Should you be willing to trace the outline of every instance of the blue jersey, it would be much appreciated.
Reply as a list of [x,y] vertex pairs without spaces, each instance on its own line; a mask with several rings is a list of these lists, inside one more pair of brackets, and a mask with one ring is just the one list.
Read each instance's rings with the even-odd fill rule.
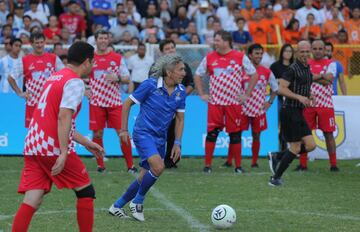
[[233,31],[232,34],[233,42],[241,44],[246,44],[253,41],[253,40],[249,32],[248,31],[244,31],[241,33],[238,31]]
[[150,78],[144,81],[136,90],[133,94],[129,96],[135,103],[140,104],[140,111],[135,123],[133,131],[133,136],[150,135],[160,141],[166,141],[166,139],[168,128],[176,112],[185,112],[185,102],[186,94],[185,87],[180,84],[175,88],[174,92],[170,96],[163,84],[163,79],[161,78]]
[[338,95],[337,85],[339,76],[344,72],[344,70],[342,64],[338,61],[337,60],[335,61],[336,65],[336,76],[334,77],[333,84],[333,95]]

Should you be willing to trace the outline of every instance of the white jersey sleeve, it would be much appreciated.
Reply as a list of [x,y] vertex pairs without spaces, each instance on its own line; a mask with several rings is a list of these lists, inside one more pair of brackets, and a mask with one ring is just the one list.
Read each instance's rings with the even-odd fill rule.
[[273,75],[273,71],[272,73],[271,71],[269,81],[270,87],[273,92],[277,92],[279,88],[278,81],[276,79],[274,73]]
[[122,57],[121,62],[119,69],[120,67],[120,76],[123,77],[127,76],[128,78],[130,75],[130,74],[125,62],[125,58],[124,60]]
[[336,64],[335,62],[331,62],[333,63],[329,63],[331,64],[327,67],[326,74],[332,74],[334,78],[336,75],[337,69]]
[[201,77],[202,77],[206,76],[207,72],[207,57],[204,57],[203,59],[196,70],[195,75],[197,75]]
[[13,70],[11,70],[10,75],[10,77],[16,80],[17,80],[24,76],[23,71],[23,63],[21,58],[18,63],[17,61],[16,64],[14,66]]
[[60,108],[64,108],[71,109],[75,111],[76,111],[78,106],[81,102],[84,95],[85,90],[85,86],[83,81],[80,79],[70,79],[65,85],[63,91],[62,99],[61,101]]
[[56,57],[55,70],[58,71],[64,68],[65,67],[63,63],[59,57],[57,55]]
[[249,59],[246,55],[243,56],[243,60],[242,62],[245,70],[248,75],[252,75],[256,73],[256,69],[255,68]]

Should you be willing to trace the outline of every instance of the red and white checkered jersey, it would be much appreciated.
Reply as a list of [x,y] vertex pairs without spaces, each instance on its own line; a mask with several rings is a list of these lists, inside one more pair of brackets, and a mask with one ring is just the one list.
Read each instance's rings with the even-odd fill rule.
[[[323,85],[319,83],[315,82],[313,82],[311,86],[311,94],[315,99],[315,104],[311,106],[314,107],[320,107],[333,108],[333,102],[332,98],[333,92],[333,85]],[[329,73],[332,74],[334,78],[336,75],[336,63],[334,62],[330,59],[323,59],[319,60],[311,59],[309,61],[310,68],[312,73],[315,74],[327,74]]]
[[[265,113],[265,109],[264,109],[266,97],[266,88],[269,83],[270,87],[273,92],[278,91],[278,84],[274,75],[271,70],[263,66],[260,65],[256,67],[256,71],[258,75],[258,80],[253,90],[249,99],[245,103],[242,108],[244,114],[250,117],[256,117],[261,115]],[[245,89],[247,89],[250,81],[250,77],[246,76],[243,80],[243,85]]]
[[90,104],[97,106],[104,107],[113,107],[122,105],[120,89],[120,83],[116,82],[111,82],[105,79],[107,74],[115,74],[122,77],[125,76],[129,76],[129,72],[126,66],[124,59],[122,59],[121,55],[115,52],[109,52],[109,53],[102,55],[95,53],[94,58],[94,63],[93,68],[90,74],[90,84],[92,96],[90,100]]
[[38,103],[40,96],[42,90],[47,78],[49,78],[54,72],[59,70],[63,68],[64,66],[61,60],[55,54],[49,53],[45,53],[39,56],[32,54],[27,55],[23,57],[18,69],[14,69],[10,76],[15,79],[24,76],[24,82],[26,89],[26,91],[30,93],[30,96],[27,100],[26,104],[29,106],[34,106]]
[[244,93],[244,90],[241,84],[245,74],[251,75],[255,74],[256,71],[250,60],[248,58],[244,53],[232,50],[230,52],[224,55],[220,54],[215,51],[208,54],[202,61],[196,71],[196,75],[203,76],[207,74],[210,76],[210,83],[209,90],[210,94],[209,101],[210,104],[219,105],[236,105],[240,104],[236,99],[237,96]]
[[81,102],[85,92],[84,82],[79,78],[77,74],[70,69],[65,68],[49,77],[45,84],[38,104],[34,111],[33,115],[25,141],[24,155],[56,156],[60,154],[60,148],[58,136],[58,115],[61,107],[73,110],[72,123],[69,139],[69,145],[68,152],[75,152],[74,146],[73,135],[75,131],[75,119],[81,107]]

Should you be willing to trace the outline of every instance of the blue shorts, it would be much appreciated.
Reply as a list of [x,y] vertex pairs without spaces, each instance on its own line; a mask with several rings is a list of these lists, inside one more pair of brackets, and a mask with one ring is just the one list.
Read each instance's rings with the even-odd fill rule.
[[154,155],[159,154],[163,160],[165,156],[165,150],[166,140],[164,139],[160,139],[155,137],[150,134],[142,134],[133,132],[133,141],[135,145],[141,160],[139,163],[139,166],[148,170],[150,170],[150,166],[148,162],[147,163],[147,159]]

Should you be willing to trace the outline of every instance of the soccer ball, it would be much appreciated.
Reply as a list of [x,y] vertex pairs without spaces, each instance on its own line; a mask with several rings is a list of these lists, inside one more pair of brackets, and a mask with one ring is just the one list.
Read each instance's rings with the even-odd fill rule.
[[211,216],[212,223],[213,223],[216,228],[221,229],[231,228],[236,221],[236,213],[233,208],[227,205],[223,204],[222,204],[213,209]]

